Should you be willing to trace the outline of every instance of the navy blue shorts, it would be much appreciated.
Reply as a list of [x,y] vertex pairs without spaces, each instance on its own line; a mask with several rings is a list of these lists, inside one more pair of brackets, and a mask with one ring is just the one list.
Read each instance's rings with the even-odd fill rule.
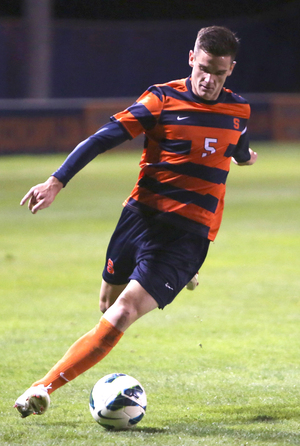
[[106,263],[103,273],[103,278],[107,283],[118,285],[126,284],[131,280],[136,280],[157,302],[160,309],[171,302],[176,296],[200,269],[206,257],[209,245],[209,240],[160,221],[154,217],[147,217],[124,208],[118,223],[110,241],[107,251]]

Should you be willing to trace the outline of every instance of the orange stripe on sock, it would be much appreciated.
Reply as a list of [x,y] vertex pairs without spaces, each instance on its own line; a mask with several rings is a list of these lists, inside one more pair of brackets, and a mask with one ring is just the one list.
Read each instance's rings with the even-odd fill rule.
[[34,383],[33,386],[43,384],[47,386],[52,383],[52,388],[48,391],[50,393],[72,380],[96,364],[104,358],[118,342],[122,338],[123,333],[115,327],[103,317],[102,317],[99,323],[90,331],[77,340],[69,349],[60,361],[40,380]]

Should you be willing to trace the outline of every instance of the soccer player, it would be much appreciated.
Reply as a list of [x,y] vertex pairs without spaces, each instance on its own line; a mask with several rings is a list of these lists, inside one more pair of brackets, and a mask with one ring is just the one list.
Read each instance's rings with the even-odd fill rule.
[[108,123],[87,139],[79,144],[60,167],[46,182],[31,188],[21,201],[21,206],[29,199],[28,206],[33,214],[49,206],[61,190],[76,173],[99,154],[143,133],[145,137],[144,149],[141,160],[139,177],[130,197],[125,200],[122,213],[108,247],[100,294],[100,309],[104,314],[97,325],[74,343],[59,362],[42,378],[37,381],[16,401],[15,406],[23,417],[33,414],[44,414],[50,403],[49,394],[84,372],[105,357],[121,338],[125,330],[140,317],[157,308],[163,309],[193,278],[205,260],[210,242],[214,240],[221,224],[226,180],[232,160],[240,166],[253,165],[258,155],[250,149],[248,143],[247,122],[250,115],[250,107],[246,100],[223,87],[226,79],[233,72],[239,39],[226,27],[212,26],[199,30],[194,49],[189,52],[189,64],[192,69],[190,77],[152,86],[129,108],[113,116]]

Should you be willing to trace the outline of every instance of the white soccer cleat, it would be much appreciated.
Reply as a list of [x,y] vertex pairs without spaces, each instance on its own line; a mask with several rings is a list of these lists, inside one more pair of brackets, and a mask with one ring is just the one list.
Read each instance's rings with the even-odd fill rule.
[[194,277],[190,280],[186,286],[187,289],[192,291],[199,285],[198,278],[199,274],[197,272]]
[[50,397],[48,393],[48,389],[52,386],[45,387],[42,383],[40,385],[32,387],[26,390],[16,401],[14,407],[21,413],[21,417],[24,418],[32,414],[39,415],[43,415],[50,405]]

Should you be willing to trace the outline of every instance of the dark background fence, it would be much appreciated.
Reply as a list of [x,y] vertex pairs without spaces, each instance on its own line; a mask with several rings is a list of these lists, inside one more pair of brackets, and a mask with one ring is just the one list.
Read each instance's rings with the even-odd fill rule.
[[[53,98],[96,97],[131,97],[140,95],[149,85],[187,76],[191,72],[187,63],[188,51],[192,49],[197,32],[201,27],[213,24],[229,26],[241,39],[241,48],[234,74],[227,80],[227,86],[239,93],[300,92],[300,34],[299,30],[300,16],[300,7],[298,2],[294,2],[274,12],[248,18],[244,16],[230,19],[158,21],[103,21],[53,20],[51,24],[51,51],[49,75],[50,79],[49,96]],[[1,19],[0,24],[0,98],[21,98],[27,96],[28,74],[28,31],[26,21],[19,19]]]
[[[259,14],[224,17],[219,12],[215,18],[197,20],[185,19],[179,21],[178,14],[172,14],[177,19],[167,20],[128,20],[78,20],[62,19],[50,13],[50,6],[57,5],[75,5],[81,2],[61,2],[50,0],[24,0],[28,8],[27,15],[20,12],[14,16],[0,17],[0,153],[35,153],[69,151],[79,142],[105,124],[112,114],[128,106],[150,85],[188,76],[191,70],[188,64],[188,53],[193,47],[197,33],[200,28],[214,24],[228,26],[241,38],[241,48],[233,75],[227,79],[225,86],[246,97],[251,104],[252,112],[249,128],[252,140],[300,141],[300,2],[292,0],[268,2],[274,6]],[[231,0],[236,5],[264,5],[267,1],[243,0]],[[33,34],[34,30],[38,31],[42,39],[47,39],[41,46]],[[198,2],[173,0],[180,6]],[[142,146],[139,139],[130,145],[134,148]],[[125,12],[124,4],[132,6],[133,2],[122,2],[121,12]],[[111,0],[102,3],[116,5],[117,0]],[[39,19],[43,14],[47,31]],[[8,3],[20,4],[20,0],[14,0]],[[164,5],[173,3],[165,0]]]

